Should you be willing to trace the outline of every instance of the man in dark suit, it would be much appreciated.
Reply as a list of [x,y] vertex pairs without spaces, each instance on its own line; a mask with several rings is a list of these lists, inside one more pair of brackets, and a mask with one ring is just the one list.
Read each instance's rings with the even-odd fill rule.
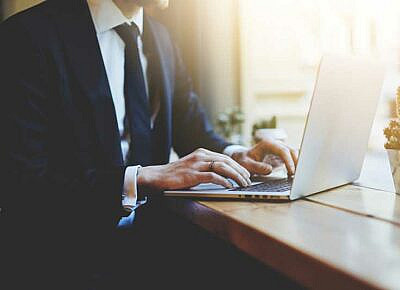
[[[150,4],[167,5],[166,0],[52,0],[43,3],[8,19],[0,26],[0,57],[3,143],[2,158],[4,189],[1,194],[2,220],[7,248],[12,258],[7,268],[31,271],[41,258],[55,272],[60,273],[55,265],[80,265],[68,269],[68,273],[76,272],[78,276],[90,267],[94,273],[102,272],[102,261],[116,258],[114,250],[118,227],[132,226],[132,230],[154,226],[163,218],[157,192],[167,189],[185,188],[204,182],[211,182],[228,187],[232,186],[226,178],[231,178],[243,186],[249,185],[250,173],[269,174],[272,166],[262,162],[266,153],[274,153],[282,158],[290,174],[295,171],[296,153],[284,144],[271,140],[265,140],[250,149],[228,144],[213,131],[198,101],[180,55],[165,28],[143,12],[143,6]],[[168,164],[171,148],[175,150],[182,159]]]

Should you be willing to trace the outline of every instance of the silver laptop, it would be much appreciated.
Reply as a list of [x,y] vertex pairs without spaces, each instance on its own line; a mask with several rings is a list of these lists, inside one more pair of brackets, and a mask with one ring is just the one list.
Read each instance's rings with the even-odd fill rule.
[[365,155],[367,150],[370,133],[380,95],[384,77],[384,69],[382,64],[368,59],[343,56],[336,56],[331,55],[322,57],[302,140],[296,172],[293,178],[267,178],[262,182],[254,182],[250,187],[228,189],[212,184],[201,184],[190,189],[166,191],[165,195],[178,197],[249,199],[262,200],[276,199],[281,200],[293,200],[353,182],[359,177]]

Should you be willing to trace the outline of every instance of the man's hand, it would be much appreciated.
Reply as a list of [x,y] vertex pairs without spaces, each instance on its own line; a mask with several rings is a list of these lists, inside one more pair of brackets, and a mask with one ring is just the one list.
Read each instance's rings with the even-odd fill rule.
[[201,183],[212,183],[221,185],[227,188],[232,188],[232,184],[226,178],[234,179],[236,183],[242,186],[247,186],[251,184],[249,171],[231,158],[225,155],[217,153],[204,149],[199,149],[194,152],[177,161],[165,165],[144,167],[139,170],[137,180],[138,185],[150,187],[158,190],[190,188]]
[[273,164],[269,164],[268,161],[264,160],[267,154],[273,154],[279,157],[284,163],[288,172],[289,177],[295,173],[295,169],[297,165],[297,152],[284,143],[273,139],[264,139],[249,150],[244,150],[233,153],[232,158],[248,170],[252,174],[267,175],[271,173]]

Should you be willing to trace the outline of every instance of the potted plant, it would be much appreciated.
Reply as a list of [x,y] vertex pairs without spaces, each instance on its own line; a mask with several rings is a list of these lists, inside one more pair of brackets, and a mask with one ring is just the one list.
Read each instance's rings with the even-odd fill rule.
[[385,146],[389,158],[393,181],[395,187],[396,193],[400,194],[400,86],[397,90],[396,99],[396,118],[390,120],[389,125],[384,130],[384,134],[387,140]]
[[235,107],[219,114],[217,120],[217,128],[218,132],[228,140],[236,144],[242,144],[242,126],[244,122],[244,115],[239,108]]

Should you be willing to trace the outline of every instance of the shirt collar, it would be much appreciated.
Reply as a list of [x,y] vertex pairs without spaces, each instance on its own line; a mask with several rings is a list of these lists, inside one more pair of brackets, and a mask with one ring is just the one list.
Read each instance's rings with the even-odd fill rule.
[[87,0],[89,7],[93,20],[97,34],[105,32],[114,28],[122,24],[126,23],[130,25],[133,21],[137,25],[141,35],[143,32],[143,7],[141,7],[134,16],[130,19],[126,18],[116,4],[111,0]]

